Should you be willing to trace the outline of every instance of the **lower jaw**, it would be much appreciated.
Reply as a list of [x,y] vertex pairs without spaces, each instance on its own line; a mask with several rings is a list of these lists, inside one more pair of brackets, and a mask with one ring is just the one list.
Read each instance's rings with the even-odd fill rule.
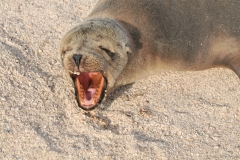
[[[98,107],[101,103],[104,98],[105,94],[104,96],[104,93],[103,93],[97,102],[92,102],[91,100],[86,102],[85,100],[85,102],[81,102],[81,99],[80,101],[79,96],[77,92],[76,94],[76,99],[80,108],[82,108],[84,110],[89,111],[94,109]],[[78,91],[74,91],[76,92]]]
[[80,103],[78,97],[77,100],[79,107],[86,111],[90,111],[98,107],[98,106],[100,102],[96,103],[98,104],[92,105],[81,105],[81,101]]

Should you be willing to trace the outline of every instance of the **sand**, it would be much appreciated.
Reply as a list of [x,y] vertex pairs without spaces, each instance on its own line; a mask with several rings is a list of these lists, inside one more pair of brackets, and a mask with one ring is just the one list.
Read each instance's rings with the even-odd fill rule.
[[147,77],[131,86],[124,87],[113,94],[108,99],[101,107],[91,112],[84,112],[77,105],[72,84],[67,78],[63,71],[59,53],[59,43],[64,33],[82,21],[94,6],[97,0],[46,0],[42,1],[34,0],[0,0],[0,7],[0,103],[0,159],[139,159],[230,159],[240,159],[240,82],[237,76],[231,71],[227,69],[214,69],[198,72],[162,72],[157,76]]

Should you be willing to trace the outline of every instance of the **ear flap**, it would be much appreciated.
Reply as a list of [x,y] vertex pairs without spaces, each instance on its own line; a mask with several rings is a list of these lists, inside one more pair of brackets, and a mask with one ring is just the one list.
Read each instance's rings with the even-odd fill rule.
[[131,48],[127,45],[125,45],[125,49],[128,55],[129,53],[129,55],[132,54],[132,52]]

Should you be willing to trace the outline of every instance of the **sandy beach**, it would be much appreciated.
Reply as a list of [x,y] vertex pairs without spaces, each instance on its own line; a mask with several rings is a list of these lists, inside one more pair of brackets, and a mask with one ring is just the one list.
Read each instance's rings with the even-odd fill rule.
[[166,159],[193,160],[213,159],[220,160],[226,159],[233,160],[240,159],[240,80],[231,70],[219,68],[196,72],[163,72],[156,76],[147,77],[131,86],[122,87],[111,95],[100,107],[91,112],[85,112],[79,108],[75,99],[74,89],[71,82],[64,73],[59,53],[59,44],[62,37],[67,31],[81,22],[96,4],[97,0],[46,0],[42,1],[32,0],[0,0],[0,7],[0,104],[0,159],[6,160],[45,159],[102,159],[107,160],[116,159],[157,159],[162,160]]

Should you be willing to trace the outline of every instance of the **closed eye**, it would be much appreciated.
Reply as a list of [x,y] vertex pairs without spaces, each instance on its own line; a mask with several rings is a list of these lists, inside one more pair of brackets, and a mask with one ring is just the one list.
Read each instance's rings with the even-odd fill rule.
[[65,55],[67,52],[68,51],[62,51],[62,55]]
[[104,51],[105,51],[105,54],[106,52],[108,56],[113,60],[116,58],[116,54],[107,49],[102,47],[103,46],[99,46],[100,49]]
[[63,59],[65,55],[67,52],[68,51],[62,51],[61,54],[61,58]]
[[62,49],[62,52],[61,52],[63,56],[68,52],[72,50],[72,48],[68,47],[64,49]]

